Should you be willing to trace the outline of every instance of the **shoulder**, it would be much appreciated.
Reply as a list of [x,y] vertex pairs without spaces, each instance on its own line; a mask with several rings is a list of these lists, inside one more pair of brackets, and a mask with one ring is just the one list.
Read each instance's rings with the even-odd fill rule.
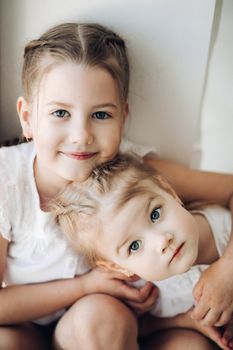
[[[22,218],[31,211],[26,208],[31,208],[31,203],[28,189],[28,185],[30,186],[33,170],[34,149],[33,144],[27,143],[29,144],[22,144],[15,146],[4,147],[0,148],[0,231],[7,240],[12,240],[12,228],[16,229],[21,222],[25,222]],[[29,215],[27,215],[27,219],[29,219]]]
[[30,143],[22,143],[18,145],[11,146],[5,147],[1,147],[0,150],[0,160],[1,162],[5,160],[5,161],[9,163],[13,163],[19,159],[26,158],[31,155],[34,151],[34,146],[33,142],[28,142]]
[[143,158],[143,157],[151,155],[156,156],[157,154],[157,150],[152,146],[144,145],[130,141],[129,139],[123,138],[120,145],[120,151],[123,152],[131,152],[136,154],[140,157]]
[[226,247],[229,241],[231,233],[232,219],[231,214],[229,210],[221,206],[215,205],[208,205],[200,210],[196,210],[191,212],[197,212],[203,214],[208,222],[211,228],[211,229],[215,242],[219,256],[223,254]]
[[31,162],[29,161],[34,155],[34,147],[33,143],[24,143],[19,145],[0,148],[0,175],[1,173],[0,182],[11,183],[18,177],[18,175],[27,169],[31,166]]
[[218,205],[207,205],[203,207],[202,207],[199,209],[195,210],[191,210],[192,213],[199,213],[205,216],[206,220],[208,221],[212,228],[214,226],[219,226],[224,225],[224,223],[228,217],[231,217],[230,211],[226,208]]

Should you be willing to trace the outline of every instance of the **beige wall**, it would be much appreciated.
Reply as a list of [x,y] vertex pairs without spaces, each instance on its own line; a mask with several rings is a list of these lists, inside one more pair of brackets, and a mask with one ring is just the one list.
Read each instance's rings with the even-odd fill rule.
[[216,0],[158,0],[130,1],[120,0],[43,0],[39,1],[23,0],[3,0],[1,12],[1,106],[0,113],[1,129],[0,138],[5,139],[13,136],[20,131],[15,110],[15,102],[17,97],[21,92],[19,77],[22,52],[25,42],[39,35],[49,26],[62,21],[96,21],[110,26],[124,36],[127,40],[132,66],[132,78],[130,100],[131,118],[127,128],[127,133],[133,140],[157,147],[161,156],[187,164],[191,162],[197,165],[199,160],[199,149],[195,147],[195,142],[198,138],[197,131],[199,130],[200,112],[208,61],[209,49]]

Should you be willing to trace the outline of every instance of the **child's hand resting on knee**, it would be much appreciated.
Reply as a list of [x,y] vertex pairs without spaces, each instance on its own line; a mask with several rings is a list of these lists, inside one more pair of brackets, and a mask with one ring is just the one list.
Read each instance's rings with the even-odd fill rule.
[[82,277],[86,278],[85,279],[85,283],[83,283],[85,290],[85,294],[100,293],[108,294],[121,300],[127,304],[138,314],[142,314],[145,312],[150,310],[156,301],[158,294],[158,290],[152,282],[148,282],[143,286],[139,288],[133,287],[125,282],[130,282],[135,281],[135,276],[131,277],[128,277],[122,273],[110,271],[106,269],[102,268],[95,268]]

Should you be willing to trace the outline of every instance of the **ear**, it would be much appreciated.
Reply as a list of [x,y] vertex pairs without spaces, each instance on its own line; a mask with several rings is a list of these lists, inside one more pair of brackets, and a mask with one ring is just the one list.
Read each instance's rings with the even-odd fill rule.
[[24,97],[19,97],[17,101],[17,110],[19,117],[21,125],[23,131],[23,135],[28,139],[31,139],[33,135],[32,134],[31,118],[31,114],[28,102],[26,101]]
[[134,275],[135,274],[127,270],[112,262],[108,261],[97,261],[96,264],[96,266],[104,268],[110,271],[117,272],[121,273],[127,276],[128,277],[130,277]]

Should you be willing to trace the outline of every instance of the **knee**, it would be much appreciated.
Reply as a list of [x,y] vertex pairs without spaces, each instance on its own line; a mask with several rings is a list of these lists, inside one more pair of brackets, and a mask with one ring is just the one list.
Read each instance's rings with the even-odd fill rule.
[[[136,344],[137,334],[137,322],[136,318],[129,308],[115,298],[105,295],[91,295],[81,299],[71,307],[58,323],[55,333],[55,339],[60,346],[65,349],[77,348],[83,348],[83,344],[85,344],[87,348],[92,349],[106,349],[111,346],[113,337],[120,344],[129,343]],[[98,347],[97,344],[107,344]],[[67,339],[69,339],[69,346],[67,343]]]
[[85,324],[94,327],[98,326],[98,328],[102,325],[109,328],[114,328],[114,332],[117,331],[129,329],[137,334],[137,321],[135,316],[131,310],[127,306],[117,299],[110,296],[104,295],[92,295],[88,297],[81,300],[76,314],[75,315],[75,322],[79,323],[85,321]]

